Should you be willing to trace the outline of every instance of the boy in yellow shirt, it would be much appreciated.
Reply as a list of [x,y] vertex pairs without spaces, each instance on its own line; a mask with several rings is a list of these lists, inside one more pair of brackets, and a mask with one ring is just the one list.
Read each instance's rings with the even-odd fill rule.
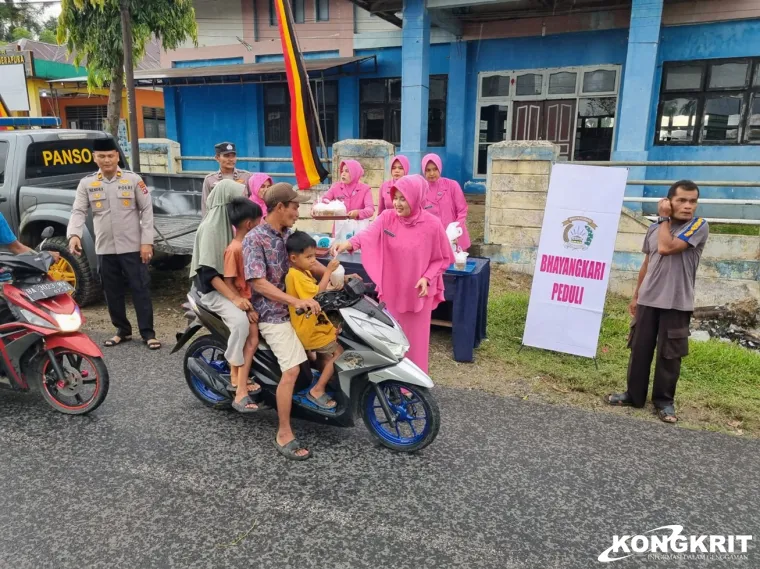
[[[326,386],[334,373],[334,363],[344,351],[337,340],[337,330],[326,316],[321,313],[316,316],[309,314],[297,315],[294,307],[290,307],[291,322],[304,348],[308,351],[315,351],[319,360],[323,367],[320,378],[307,394],[309,401],[323,410],[333,410],[337,403],[326,394]],[[316,243],[310,235],[301,231],[295,231],[287,239],[286,246],[291,266],[285,280],[286,293],[299,299],[312,299],[319,293],[327,290],[331,275],[341,265],[336,258],[329,263],[319,285],[309,270],[316,260]]]

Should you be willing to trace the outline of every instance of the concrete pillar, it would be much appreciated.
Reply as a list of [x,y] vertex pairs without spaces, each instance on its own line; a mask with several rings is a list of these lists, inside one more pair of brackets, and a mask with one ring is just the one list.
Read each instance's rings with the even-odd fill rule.
[[[651,110],[657,94],[654,89],[660,36],[663,0],[633,0],[626,61],[618,112],[617,137],[613,160],[626,161],[646,161],[648,156]],[[646,179],[646,167],[630,167],[629,179]],[[644,190],[643,186],[628,186],[626,196],[643,196]],[[642,203],[626,203],[627,206],[636,211],[642,211]]]
[[[263,116],[263,86],[259,84],[254,85],[243,85],[243,91],[244,103],[246,111],[244,115],[244,119],[246,123],[245,146],[244,152],[238,151],[239,155],[248,156],[262,156],[263,146],[263,127],[265,123]],[[259,162],[248,162],[242,164],[241,167],[254,172],[258,172],[263,171],[263,164]]]
[[425,4],[425,0],[404,0],[403,5],[402,50],[402,91],[401,114],[401,153],[409,158],[411,166],[411,173],[420,173],[421,169],[420,165],[422,157],[427,151],[429,77],[430,17]]
[[359,89],[358,78],[355,76],[340,77],[338,85],[339,89],[338,130],[338,140],[355,139],[359,137]]
[[463,174],[465,161],[465,125],[467,108],[465,104],[467,80],[467,42],[459,41],[450,43],[449,67],[447,101],[451,102],[447,105],[446,120],[446,153],[447,159],[444,167],[446,177],[459,181],[464,188]]
[[511,269],[532,274],[539,242],[552,164],[559,155],[559,146],[547,141],[506,141],[491,145],[488,150],[488,160],[484,243],[478,254],[488,256],[495,261],[507,264]]

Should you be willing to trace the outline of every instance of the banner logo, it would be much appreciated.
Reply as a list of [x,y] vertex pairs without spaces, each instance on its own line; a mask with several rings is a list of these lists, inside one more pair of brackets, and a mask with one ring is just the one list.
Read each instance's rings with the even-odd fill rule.
[[598,228],[592,219],[580,216],[575,216],[569,218],[563,222],[564,228],[563,238],[565,243],[566,248],[578,250],[587,250],[592,242],[594,237],[594,231]]

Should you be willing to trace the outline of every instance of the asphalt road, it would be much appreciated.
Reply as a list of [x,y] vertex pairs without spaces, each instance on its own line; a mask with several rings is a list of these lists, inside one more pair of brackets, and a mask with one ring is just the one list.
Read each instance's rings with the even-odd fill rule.
[[[365,568],[524,568],[559,569],[605,567],[596,558],[611,545],[613,534],[635,535],[665,525],[683,525],[685,534],[750,534],[760,541],[760,445],[757,441],[639,421],[620,414],[596,413],[489,396],[475,391],[436,390],[442,413],[441,435],[433,445],[415,457],[395,454],[376,445],[362,426],[347,430],[296,422],[297,433],[316,453],[305,463],[289,463],[273,450],[275,413],[248,416],[209,410],[196,401],[183,383],[179,356],[151,352],[134,342],[107,353],[112,385],[106,403],[90,417],[68,417],[50,410],[39,396],[0,392],[0,569],[51,568]],[[745,558],[657,560],[639,556],[612,563],[612,567],[760,568],[759,544],[752,542]]]

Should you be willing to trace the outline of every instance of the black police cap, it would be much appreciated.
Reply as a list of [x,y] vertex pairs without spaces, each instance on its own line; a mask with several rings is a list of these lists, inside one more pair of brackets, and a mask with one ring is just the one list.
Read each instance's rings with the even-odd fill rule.
[[222,142],[215,145],[215,149],[217,154],[223,154],[232,152],[236,152],[236,148],[234,143],[228,142]]

